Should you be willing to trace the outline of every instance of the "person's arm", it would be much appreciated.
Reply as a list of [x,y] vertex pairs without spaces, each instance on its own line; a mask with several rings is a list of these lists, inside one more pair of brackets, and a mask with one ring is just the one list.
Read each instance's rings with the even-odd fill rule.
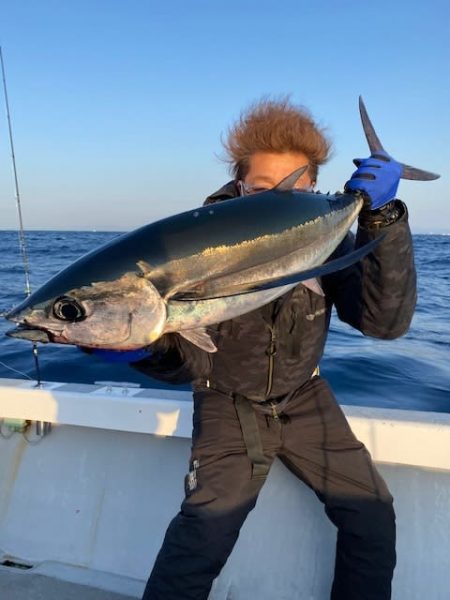
[[211,358],[209,354],[185,340],[176,334],[166,334],[150,346],[136,350],[128,351],[101,349],[94,349],[80,348],[85,351],[107,362],[114,363],[128,363],[132,367],[153,378],[173,384],[183,384],[198,378],[207,376],[211,367]]
[[212,359],[210,354],[189,342],[176,333],[170,333],[165,335],[154,343],[151,347],[153,351],[151,355],[130,365],[139,371],[153,378],[158,379],[173,384],[178,384],[187,383],[200,378],[207,378],[211,369]]
[[[339,318],[356,328],[366,335],[386,339],[396,338],[406,333],[410,325],[416,302],[416,275],[411,234],[408,223],[408,213],[404,203],[394,198],[397,190],[401,172],[401,166],[389,157],[389,160],[372,158],[357,162],[358,168],[344,188],[349,192],[362,191],[365,195],[365,204],[360,214],[356,239],[349,235],[339,247],[333,257],[348,252],[354,247],[359,247],[371,240],[383,236],[382,240],[374,250],[358,263],[342,271],[324,277],[323,284],[325,291],[335,305]],[[366,178],[372,173],[376,173],[373,178]]]

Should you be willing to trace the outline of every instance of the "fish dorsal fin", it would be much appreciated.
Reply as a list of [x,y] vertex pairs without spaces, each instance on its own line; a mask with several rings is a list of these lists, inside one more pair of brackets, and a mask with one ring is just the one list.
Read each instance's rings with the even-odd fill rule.
[[307,287],[309,289],[313,292],[321,296],[325,295],[323,290],[321,286],[316,278],[310,278],[312,279],[308,279],[301,282],[303,286]]
[[[386,152],[383,147],[376,133],[372,123],[368,115],[365,105],[361,96],[359,98],[359,107],[363,129],[371,154],[375,154],[378,152]],[[401,179],[428,181],[438,179],[440,175],[400,163],[402,167]]]
[[299,168],[294,171],[289,175],[280,181],[272,190],[279,191],[289,191],[293,189],[296,183],[300,177],[304,174],[308,167],[308,165]]
[[217,351],[217,348],[210,336],[204,327],[194,329],[184,330],[177,331],[181,336],[193,344],[206,351],[207,352],[212,353]]

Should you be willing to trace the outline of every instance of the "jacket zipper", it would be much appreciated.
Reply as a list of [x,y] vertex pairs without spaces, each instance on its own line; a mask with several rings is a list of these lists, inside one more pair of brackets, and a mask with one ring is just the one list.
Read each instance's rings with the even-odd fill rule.
[[266,352],[269,357],[269,363],[268,378],[266,392],[266,397],[268,397],[272,389],[273,381],[274,359],[275,354],[276,356],[276,334],[275,330],[274,325],[270,325],[269,327],[271,335],[270,344]]

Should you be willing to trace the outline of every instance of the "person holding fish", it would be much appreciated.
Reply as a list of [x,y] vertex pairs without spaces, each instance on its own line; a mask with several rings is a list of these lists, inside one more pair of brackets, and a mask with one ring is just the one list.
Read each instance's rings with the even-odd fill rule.
[[[366,335],[388,340],[399,337],[408,330],[416,303],[416,273],[406,205],[396,198],[400,178],[432,180],[438,176],[397,162],[383,149],[360,99],[360,112],[372,156],[354,161],[357,169],[345,185],[345,193],[330,196],[314,192],[320,167],[329,158],[330,142],[306,110],[286,100],[263,100],[246,110],[230,130],[224,144],[234,179],[206,199],[205,206],[143,227],[87,255],[49,281],[7,316],[20,325],[11,335],[35,341],[75,344],[109,361],[127,361],[144,374],[172,383],[192,382],[194,394],[192,453],[181,510],[170,524],[143,595],[143,600],[205,600],[234,546],[241,527],[255,503],[275,457],[315,492],[337,530],[335,573],[330,594],[331,600],[386,600],[391,597],[391,582],[396,560],[393,499],[364,445],[356,439],[318,366],[323,353],[333,306],[341,320]],[[356,217],[359,223],[355,237],[349,230]]]
[[[186,496],[180,512],[170,524],[142,600],[204,600],[232,550],[246,516],[253,507],[276,455],[292,473],[314,490],[337,529],[335,574],[330,597],[334,600],[381,600],[391,598],[391,581],[395,564],[395,519],[392,496],[363,445],[355,438],[327,382],[320,376],[317,366],[323,353],[333,304],[340,318],[365,335],[392,340],[408,331],[416,302],[416,277],[406,205],[395,197],[404,166],[392,159],[382,148],[361,103],[362,114],[372,152],[371,158],[354,160],[358,168],[344,187],[347,193],[362,192],[365,201],[360,212],[356,238],[349,232],[332,257],[343,255],[366,242],[384,236],[377,248],[360,262],[335,273],[298,284],[282,296],[256,310],[219,324],[212,335],[218,352],[208,354],[177,336],[154,345],[153,355],[133,365],[149,375],[173,382],[193,380],[194,404],[192,455],[186,483]],[[331,143],[305,110],[286,101],[263,101],[249,108],[229,132],[225,145],[234,179],[205,201],[210,206],[244,195],[257,194],[273,188],[297,169],[307,167],[291,187],[308,192],[316,186],[319,167],[327,161]]]

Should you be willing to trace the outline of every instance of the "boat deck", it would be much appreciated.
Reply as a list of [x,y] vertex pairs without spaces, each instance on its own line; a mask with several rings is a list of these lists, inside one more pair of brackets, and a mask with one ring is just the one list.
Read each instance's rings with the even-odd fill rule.
[[0,570],[0,587],[2,600],[135,600],[135,597],[119,594],[109,591],[103,590],[89,586],[77,584],[60,580],[39,574],[13,572]]

